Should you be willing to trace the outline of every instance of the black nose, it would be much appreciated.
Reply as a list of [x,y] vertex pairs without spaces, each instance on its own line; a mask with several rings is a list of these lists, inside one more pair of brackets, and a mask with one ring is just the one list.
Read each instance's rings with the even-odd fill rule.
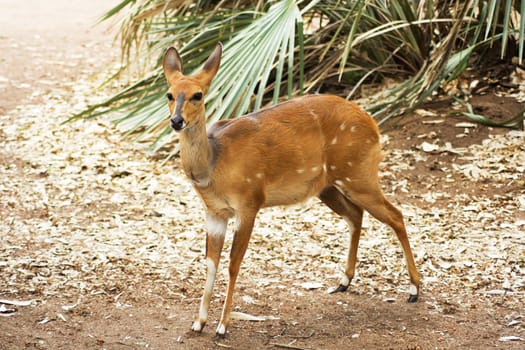
[[183,129],[185,123],[183,118],[179,115],[176,115],[171,118],[171,126],[175,131],[179,131]]

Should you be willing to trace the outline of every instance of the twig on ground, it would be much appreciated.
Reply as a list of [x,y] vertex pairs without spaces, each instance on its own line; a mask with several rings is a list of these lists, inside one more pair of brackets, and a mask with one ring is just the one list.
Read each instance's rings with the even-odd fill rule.
[[311,348],[308,348],[291,345],[291,343],[289,344],[274,343],[270,343],[268,344],[276,347],[289,349],[302,350],[311,350]]

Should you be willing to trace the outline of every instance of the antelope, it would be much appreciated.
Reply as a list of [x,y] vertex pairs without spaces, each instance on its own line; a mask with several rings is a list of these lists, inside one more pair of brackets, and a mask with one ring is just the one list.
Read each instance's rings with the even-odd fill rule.
[[233,294],[241,263],[249,242],[257,213],[263,207],[294,204],[315,196],[346,221],[350,228],[350,242],[345,271],[335,292],[345,292],[355,274],[356,258],[364,210],[393,229],[403,249],[411,282],[408,303],[418,300],[421,278],[415,265],[401,212],[385,198],[379,185],[378,170],[382,155],[379,139],[379,130],[373,118],[354,103],[333,95],[306,95],[235,119],[219,121],[206,130],[206,123],[204,98],[221,64],[222,46],[219,42],[200,71],[194,75],[184,76],[181,57],[174,47],[168,48],[163,59],[163,71],[169,86],[167,95],[171,127],[179,133],[180,155],[183,170],[203,202],[206,212],[206,280],[198,314],[190,329],[201,333],[207,321],[211,296],[229,219],[235,218],[236,224],[230,255],[227,292],[216,334],[221,337],[225,336],[230,320]]

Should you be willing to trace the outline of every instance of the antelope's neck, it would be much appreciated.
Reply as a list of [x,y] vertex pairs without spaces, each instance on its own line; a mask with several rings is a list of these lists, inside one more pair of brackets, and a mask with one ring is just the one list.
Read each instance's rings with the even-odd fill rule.
[[206,187],[209,183],[213,164],[214,152],[212,145],[209,140],[207,135],[205,126],[195,125],[185,129],[181,132],[180,143],[180,152],[183,169],[186,175],[192,180],[195,185],[202,187]]

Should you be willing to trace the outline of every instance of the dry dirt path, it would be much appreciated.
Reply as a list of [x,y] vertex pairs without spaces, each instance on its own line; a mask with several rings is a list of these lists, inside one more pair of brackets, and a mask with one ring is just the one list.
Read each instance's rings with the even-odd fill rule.
[[104,26],[94,26],[97,20],[108,7],[119,2],[97,0],[80,2],[61,0],[46,1],[32,0],[24,1],[0,0],[0,92],[2,96],[0,103],[0,113],[4,114],[13,108],[27,102],[40,102],[39,97],[57,88],[61,88],[76,81],[79,75],[101,68],[119,53],[114,49],[110,49],[113,37]]
[[350,292],[330,296],[325,292],[339,280],[348,242],[345,224],[316,201],[286,209],[278,208],[261,212],[244,264],[235,298],[236,311],[269,318],[262,322],[234,321],[225,340],[213,336],[225,290],[228,254],[224,253],[211,309],[210,324],[201,335],[190,334],[189,327],[197,308],[204,277],[204,237],[202,211],[195,195],[177,167],[178,159],[165,164],[147,155],[142,146],[124,142],[111,125],[103,120],[61,125],[70,113],[108,92],[95,90],[98,69],[117,57],[118,49],[111,46],[112,37],[91,24],[109,6],[107,1],[0,1],[0,298],[21,303],[0,303],[0,349],[276,349],[280,348],[317,349],[522,349],[525,343],[525,245],[524,132],[495,130],[478,127],[459,128],[447,121],[435,134],[435,120],[443,117],[440,111],[428,118],[429,123],[389,133],[383,172],[385,190],[403,209],[417,262],[425,281],[420,302],[406,304],[408,284],[402,251],[388,229],[371,218],[365,220],[358,272]]

